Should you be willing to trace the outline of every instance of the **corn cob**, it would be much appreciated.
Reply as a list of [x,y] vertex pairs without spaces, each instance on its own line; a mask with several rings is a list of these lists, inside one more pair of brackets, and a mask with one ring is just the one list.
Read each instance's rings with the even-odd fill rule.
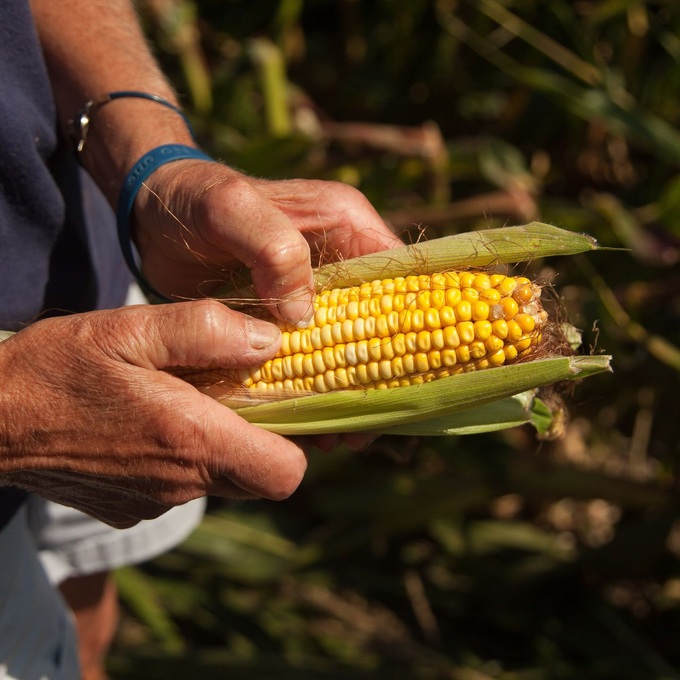
[[526,278],[471,271],[463,271],[377,280],[357,286],[327,290],[315,297],[313,319],[305,329],[282,325],[282,346],[276,357],[257,369],[238,371],[236,380],[242,387],[273,394],[322,393],[339,389],[379,389],[414,385],[457,374],[513,363],[533,352],[540,342],[547,315],[540,303],[541,287]]

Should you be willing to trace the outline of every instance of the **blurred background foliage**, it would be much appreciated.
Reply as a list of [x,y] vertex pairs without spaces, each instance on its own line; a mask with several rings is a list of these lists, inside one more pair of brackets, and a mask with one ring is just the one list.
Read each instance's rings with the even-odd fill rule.
[[340,180],[359,187],[406,240],[538,219],[592,235],[621,251],[531,263],[531,273],[552,278],[569,318],[584,331],[584,349],[614,354],[614,372],[578,385],[570,400],[562,439],[541,442],[529,428],[461,438],[381,438],[363,453],[312,451],[308,478],[286,503],[212,504],[203,525],[181,547],[149,564],[117,574],[126,613],[109,666],[113,678],[411,678],[465,680],[632,679],[680,679],[680,469],[680,269],[680,6],[673,0],[221,0],[142,0],[139,5],[148,33],[195,123],[202,145],[217,157],[249,173],[274,178],[306,176]]

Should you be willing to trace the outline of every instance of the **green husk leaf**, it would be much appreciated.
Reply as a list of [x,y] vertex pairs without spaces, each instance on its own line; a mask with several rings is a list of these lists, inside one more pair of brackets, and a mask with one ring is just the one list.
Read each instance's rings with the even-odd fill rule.
[[523,393],[440,417],[384,429],[382,434],[421,436],[450,435],[462,435],[479,434],[519,426],[533,421],[532,414],[532,406],[534,402],[533,391]]
[[[408,424],[441,418],[540,387],[575,378],[584,378],[597,373],[610,370],[610,356],[590,356],[552,357],[444,378],[420,385],[384,390],[351,390],[291,399],[235,409],[246,420],[263,428],[280,434],[293,435],[368,431],[378,433]],[[462,427],[465,423],[458,422],[456,427]]]
[[350,286],[375,279],[420,274],[429,274],[459,268],[485,267],[496,264],[518,263],[551,256],[576,254],[600,249],[593,237],[538,222],[532,222],[525,225],[460,233],[391,250],[366,255],[336,263],[325,264],[315,271],[315,282],[318,290],[334,287]]

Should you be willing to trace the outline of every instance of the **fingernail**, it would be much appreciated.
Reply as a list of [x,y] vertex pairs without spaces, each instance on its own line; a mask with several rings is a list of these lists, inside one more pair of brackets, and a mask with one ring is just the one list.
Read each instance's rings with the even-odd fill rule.
[[287,295],[279,302],[277,306],[279,313],[284,320],[300,328],[304,328],[308,326],[313,315],[312,290],[308,287],[303,287]]
[[254,349],[264,349],[270,346],[279,340],[281,333],[279,328],[273,324],[253,317],[246,317],[246,331],[248,340]]

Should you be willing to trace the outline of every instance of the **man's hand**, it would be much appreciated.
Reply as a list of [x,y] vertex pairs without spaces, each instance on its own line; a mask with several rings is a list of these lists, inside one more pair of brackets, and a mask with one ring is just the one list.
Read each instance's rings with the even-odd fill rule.
[[236,414],[164,370],[179,367],[246,367],[266,361],[277,352],[281,337],[276,326],[233,312],[215,301],[203,301],[156,306],[140,306],[38,321],[0,345],[0,373],[3,377],[0,406],[0,483],[17,485],[48,498],[78,508],[116,527],[127,527],[199,496],[286,498],[298,487],[307,465],[303,451],[291,441],[248,424]]
[[192,297],[210,294],[216,285],[229,280],[228,270],[238,261],[250,269],[256,293],[262,299],[271,300],[273,314],[293,324],[310,318],[314,286],[310,261],[324,253],[329,259],[348,258],[401,245],[363,195],[352,187],[340,183],[314,180],[267,181],[249,178],[222,164],[199,161],[178,161],[162,167],[152,174],[138,195],[135,212],[138,243],[146,276],[157,289],[168,295]]

